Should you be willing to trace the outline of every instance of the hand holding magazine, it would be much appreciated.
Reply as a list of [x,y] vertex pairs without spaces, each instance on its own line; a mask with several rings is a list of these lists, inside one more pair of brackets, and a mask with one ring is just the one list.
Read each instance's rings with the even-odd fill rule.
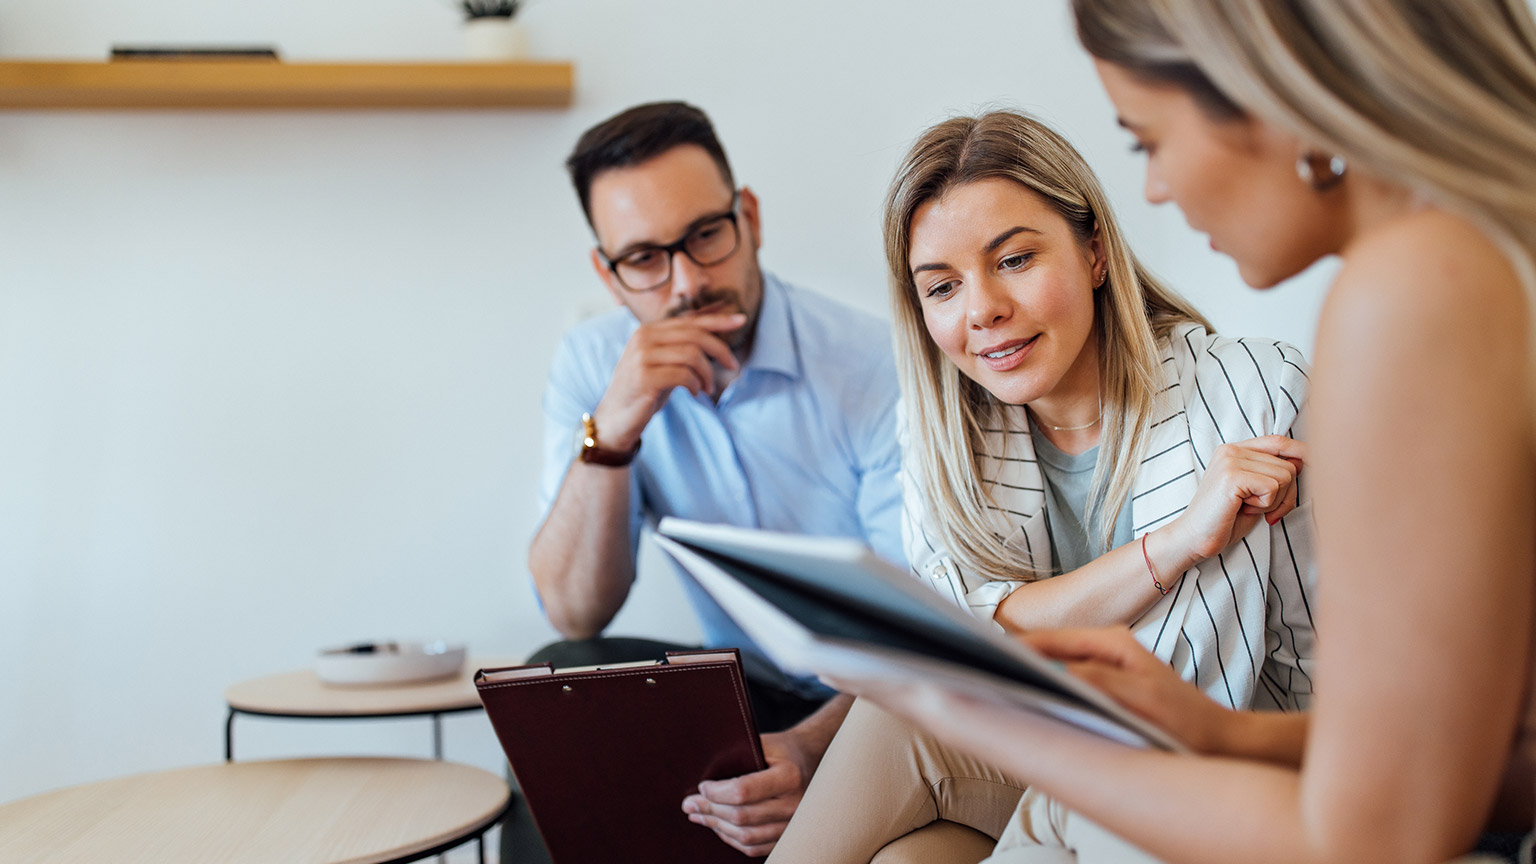
[[658,544],[675,558],[775,663],[791,674],[820,675],[852,682],[885,683],[930,679],[980,699],[1021,706],[1115,741],[1186,753],[1178,742],[1051,661],[941,597],[855,540],[795,535],[667,518],[658,525]]

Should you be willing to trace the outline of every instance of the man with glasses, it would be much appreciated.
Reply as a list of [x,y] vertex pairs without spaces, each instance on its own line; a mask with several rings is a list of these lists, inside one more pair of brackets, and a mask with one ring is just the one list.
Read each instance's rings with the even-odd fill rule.
[[[889,559],[901,563],[899,457],[895,436],[896,379],[887,326],[877,320],[763,272],[756,257],[762,238],[758,200],[748,187],[738,188],[707,116],[685,103],[655,103],[631,108],[583,134],[567,164],[597,244],[590,257],[596,273],[622,308],[577,326],[566,335],[552,364],[545,402],[546,442],[541,501],[546,516],[530,548],[529,567],[548,618],[567,639],[534,655],[559,667],[651,659],[683,646],[638,639],[598,638],[624,603],[634,578],[636,552],[643,522],[668,515],[797,533],[858,537]],[[678,806],[749,855],[768,854],[851,702],[812,680],[790,678],[775,668],[689,576],[678,570],[709,647],[741,648],[769,769],[704,787]]]

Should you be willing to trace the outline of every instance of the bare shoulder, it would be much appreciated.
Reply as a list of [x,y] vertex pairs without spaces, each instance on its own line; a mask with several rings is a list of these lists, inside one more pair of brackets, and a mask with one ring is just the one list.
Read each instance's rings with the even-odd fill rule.
[[1470,222],[1443,212],[1425,209],[1383,225],[1345,250],[1344,262],[1325,302],[1318,326],[1314,360],[1320,372],[1312,391],[1318,434],[1330,430],[1342,436],[1387,437],[1400,430],[1414,429],[1412,459],[1422,460],[1422,448],[1463,440],[1467,428],[1479,428],[1486,441],[1498,430],[1509,430],[1511,449],[1517,432],[1529,423],[1524,408],[1530,364],[1528,302],[1515,269],[1500,247]]
[[1439,328],[1459,325],[1491,328],[1485,335],[1504,333],[1511,337],[1524,332],[1526,300],[1515,269],[1498,245],[1469,221],[1437,209],[1426,209],[1403,216],[1364,235],[1344,251],[1344,260],[1324,311],[1349,320],[1340,323],[1371,326],[1371,331],[1384,331],[1386,323],[1417,330],[1415,325]]
[[1318,359],[1347,343],[1349,354],[1401,355],[1403,351],[1424,358],[1475,347],[1485,357],[1508,352],[1510,359],[1524,354],[1527,335],[1527,298],[1514,268],[1498,244],[1464,218],[1431,208],[1393,220],[1361,238],[1344,252],[1344,263],[1324,305],[1318,327]]

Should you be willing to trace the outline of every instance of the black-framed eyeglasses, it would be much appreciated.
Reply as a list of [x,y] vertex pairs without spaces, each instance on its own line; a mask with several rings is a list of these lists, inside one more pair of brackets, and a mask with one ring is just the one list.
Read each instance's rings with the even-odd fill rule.
[[610,270],[625,289],[634,292],[646,292],[661,288],[670,282],[673,272],[673,258],[678,253],[684,254],[700,267],[709,267],[723,262],[737,250],[740,240],[737,210],[740,195],[733,197],[731,209],[724,213],[705,217],[695,223],[685,236],[672,244],[645,246],[634,249],[612,260],[599,249]]

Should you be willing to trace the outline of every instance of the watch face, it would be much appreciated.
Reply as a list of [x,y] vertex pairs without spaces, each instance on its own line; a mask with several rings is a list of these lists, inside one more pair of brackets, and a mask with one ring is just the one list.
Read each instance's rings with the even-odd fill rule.
[[641,442],[637,439],[633,448],[627,452],[619,452],[604,448],[596,438],[600,434],[591,423],[589,414],[584,416],[581,424],[575,431],[572,447],[573,459],[586,463],[614,467],[628,466],[638,453]]

